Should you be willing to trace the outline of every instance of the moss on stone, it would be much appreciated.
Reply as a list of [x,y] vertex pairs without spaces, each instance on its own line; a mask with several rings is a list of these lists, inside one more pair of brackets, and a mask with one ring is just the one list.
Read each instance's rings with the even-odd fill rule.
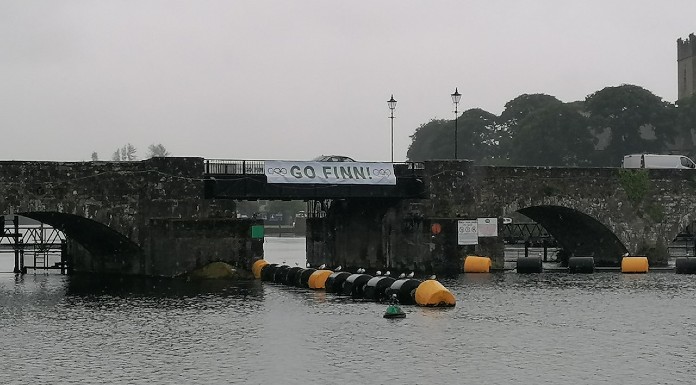
[[235,268],[224,262],[214,262],[197,269],[189,273],[188,276],[193,279],[253,279],[253,275],[247,271]]
[[630,201],[636,204],[640,203],[647,194],[651,186],[651,182],[647,170],[639,169],[635,170],[631,169],[619,169],[619,175],[620,183],[627,195]]
[[665,210],[663,206],[659,203],[652,203],[645,206],[645,211],[647,215],[652,221],[657,223],[662,222],[665,218]]

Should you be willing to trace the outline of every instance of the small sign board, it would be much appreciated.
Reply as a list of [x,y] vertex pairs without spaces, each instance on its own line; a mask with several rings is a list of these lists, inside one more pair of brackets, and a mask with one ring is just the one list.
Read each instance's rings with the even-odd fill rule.
[[251,235],[252,239],[257,239],[264,238],[264,226],[262,225],[252,225],[251,228]]
[[457,243],[459,245],[474,245],[478,244],[477,220],[458,220],[457,223],[458,232]]
[[494,237],[498,236],[498,218],[477,218],[478,234],[479,237]]

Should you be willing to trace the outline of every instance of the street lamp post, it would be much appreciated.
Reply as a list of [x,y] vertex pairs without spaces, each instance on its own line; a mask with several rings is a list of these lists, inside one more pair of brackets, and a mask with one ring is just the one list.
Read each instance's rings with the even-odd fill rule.
[[460,101],[461,95],[462,94],[458,93],[458,89],[456,87],[455,89],[455,93],[451,94],[452,100],[455,106],[455,118],[454,141],[454,160],[458,159],[458,153],[457,148],[458,144],[458,140],[457,136],[458,132],[457,122],[458,112],[457,110],[459,101]]
[[394,139],[394,127],[393,123],[394,115],[394,111],[397,101],[393,98],[393,94],[392,93],[390,100],[387,101],[389,109],[391,110],[391,117],[390,115],[391,123],[391,161],[393,164],[394,160],[394,151],[393,147]]

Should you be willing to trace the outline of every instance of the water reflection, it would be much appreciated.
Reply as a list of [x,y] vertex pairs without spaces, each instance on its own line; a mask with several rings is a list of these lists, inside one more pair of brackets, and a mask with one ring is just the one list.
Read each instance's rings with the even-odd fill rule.
[[238,297],[244,300],[261,300],[263,296],[263,286],[259,281],[231,280],[193,280],[138,277],[95,277],[87,275],[67,276],[66,283],[67,295],[73,296],[92,297],[108,296],[126,298],[135,297],[166,298],[210,296],[209,295]]

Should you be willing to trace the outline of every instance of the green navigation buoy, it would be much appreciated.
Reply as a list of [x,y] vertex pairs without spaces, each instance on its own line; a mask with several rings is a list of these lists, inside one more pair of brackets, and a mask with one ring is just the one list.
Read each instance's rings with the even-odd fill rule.
[[406,318],[406,313],[402,310],[398,304],[397,295],[393,293],[390,305],[387,308],[383,316],[385,318]]

